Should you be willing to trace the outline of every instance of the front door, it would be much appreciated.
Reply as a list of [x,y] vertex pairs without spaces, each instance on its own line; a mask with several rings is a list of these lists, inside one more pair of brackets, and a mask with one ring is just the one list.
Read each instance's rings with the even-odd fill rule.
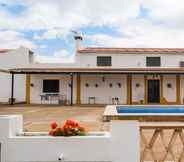
[[148,103],[154,103],[152,104],[156,103],[160,103],[160,80],[148,80]]

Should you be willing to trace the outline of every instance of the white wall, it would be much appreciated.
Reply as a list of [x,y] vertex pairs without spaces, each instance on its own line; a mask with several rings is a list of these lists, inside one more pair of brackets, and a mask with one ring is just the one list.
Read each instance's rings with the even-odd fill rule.
[[[143,100],[144,102],[144,76],[142,75],[136,75],[132,76],[132,102],[136,102],[140,103],[140,100]],[[137,84],[141,85],[138,87],[136,87],[136,83]]]
[[[120,102],[120,104],[126,104],[127,98],[127,82],[126,75],[81,75],[81,104],[88,104],[88,98],[91,97],[96,97],[96,104],[112,104],[112,98],[114,97],[118,97]],[[31,75],[31,82],[35,86],[31,87],[31,103],[41,103],[40,99],[40,95],[44,93],[42,93],[43,81],[45,79],[59,79],[60,81],[60,94],[65,95],[66,95],[68,100],[70,101],[71,91],[69,86],[70,80],[70,76],[66,75]],[[168,102],[175,102],[176,100],[176,76],[174,75],[164,75],[163,78],[163,95]],[[144,75],[133,75],[132,78],[132,102],[136,102],[140,103],[140,99],[144,101]],[[73,97],[73,103],[76,103],[76,76],[74,76]],[[184,97],[184,80],[182,76],[181,78],[181,99],[183,95]],[[172,84],[172,88],[168,88],[167,85],[168,83]],[[53,102],[46,102],[44,103],[57,104],[57,101]],[[149,79],[152,79],[152,75],[150,75],[146,77]],[[118,83],[121,83],[121,88],[118,87]],[[140,83],[140,87],[136,87],[137,82],[139,85]],[[90,87],[86,87],[86,83],[88,83]],[[109,84],[112,83],[113,86],[110,88]],[[99,84],[97,88],[96,89],[95,84]],[[102,80],[103,76],[105,79],[105,81]],[[157,79],[160,79],[159,75]]]
[[[163,95],[165,99],[169,102],[176,102],[176,75],[164,75],[163,78]],[[132,78],[132,101],[135,102],[139,102],[140,100],[144,100],[144,76],[142,75],[134,75]],[[167,85],[169,82],[172,86],[172,88],[168,88]],[[136,83],[139,83],[140,85],[140,87],[138,88],[136,87]],[[147,76],[147,79],[152,79],[152,78],[151,74],[150,76]],[[182,84],[181,87],[182,90],[184,86],[183,86],[184,84]],[[159,79],[160,79],[159,75],[158,78]]]
[[0,73],[0,90],[1,88],[0,93],[0,102],[8,102],[9,97],[10,99],[11,93],[11,75],[9,74],[4,73]]
[[[138,121],[122,120],[117,120],[113,121],[112,119],[111,124],[111,158],[113,162],[140,162],[140,136],[139,123]],[[122,140],[120,139],[123,138]]]
[[[163,75],[163,96],[166,100],[168,102],[176,102],[176,75]],[[153,77],[152,75],[148,75],[147,78],[148,79],[152,79],[156,78],[154,79],[159,79],[160,81],[160,76],[158,75]],[[172,88],[168,88],[167,85],[169,82],[172,86]],[[161,92],[161,87],[160,90]]]
[[[0,69],[5,69],[16,68],[27,65],[30,63],[29,49],[21,47],[20,48],[13,50],[10,51],[6,53],[0,53]],[[11,75],[9,74],[4,73],[0,73],[0,90],[1,88],[0,95],[0,102],[7,102],[11,95]],[[25,75],[18,75],[16,74],[14,79],[15,83],[14,88],[15,86],[14,92],[14,96],[16,100],[16,102],[25,101]]]
[[61,137],[39,136],[16,136],[17,134],[21,134],[23,129],[22,130],[23,122],[22,116],[15,115],[11,116],[6,116],[0,116],[0,128],[4,131],[0,131],[1,154],[0,159],[1,162],[20,162],[43,161],[58,161],[59,156],[62,154],[64,155],[64,161],[110,161],[110,154],[109,150],[110,146],[110,141],[109,143],[110,138],[109,134],[104,132],[104,134],[100,136],[92,135],[85,136],[67,137]]
[[[83,104],[87,104],[88,102],[88,97],[96,97],[96,103],[99,104],[112,104],[112,98],[114,97],[118,97],[121,105],[126,103],[126,96],[127,91],[126,82],[126,75],[82,75],[81,78],[81,103]],[[118,87],[118,83],[121,83],[121,87]],[[89,85],[89,87],[86,87],[86,83],[90,84]],[[96,89],[95,84],[98,84],[98,86]],[[109,86],[110,83],[112,83],[112,87]],[[104,76],[105,80],[103,81],[102,79]]]
[[[163,95],[168,102],[176,102],[176,76],[174,75],[165,75],[163,78]],[[167,84],[171,84],[172,86],[170,89],[169,87],[168,89]]]
[[30,62],[29,50],[27,48],[21,47],[20,48],[12,50],[9,51],[5,53],[1,53],[0,56],[0,68],[3,69],[17,68],[23,66],[27,65],[32,62]]
[[[8,100],[11,96],[11,75],[6,73],[0,73],[0,102],[8,102]],[[25,101],[25,81],[26,83],[25,75],[17,74],[14,77],[14,97],[16,101],[16,102],[20,102]]]
[[[92,75],[81,75],[81,104],[87,104],[88,102],[88,97],[93,96],[97,97],[96,98],[96,103],[99,104],[112,104],[112,97],[119,97],[120,103],[122,104],[126,103],[126,92],[127,94],[126,85],[126,77],[125,75],[119,76],[121,75],[105,75],[105,82],[101,81],[103,76],[96,75],[98,76]],[[31,87],[31,92],[30,90],[31,96],[31,103],[41,103],[40,99],[40,95],[44,93],[42,93],[43,81],[45,79],[59,79],[60,81],[60,94],[65,95],[66,95],[68,100],[70,100],[71,92],[70,88],[68,85],[70,82],[70,76],[66,75],[31,75],[31,81],[34,85],[34,87]],[[73,95],[73,103],[76,103],[76,76],[74,76]],[[109,86],[110,82],[111,84],[112,82],[113,86],[111,89]],[[88,83],[90,87],[85,87],[86,83]],[[118,87],[118,83],[121,83],[121,88]],[[95,86],[96,82],[98,85],[97,89]]]
[[15,116],[0,116],[0,135],[1,151],[0,162],[39,162],[58,161],[59,156],[63,153],[63,161],[72,161],[77,162],[81,161],[90,162],[94,161],[99,162],[120,162],[124,161],[131,162],[139,162],[140,147],[139,128],[139,123],[136,121],[113,121],[111,127],[111,133],[104,132],[104,134],[100,136],[96,135],[77,136],[71,137],[61,137],[39,136],[23,136],[22,127],[22,117],[14,115]]
[[[163,78],[163,95],[165,99],[169,102],[176,102],[176,75],[164,75]],[[144,102],[144,89],[145,91],[144,82],[144,76],[142,75],[133,75],[132,78],[132,101],[135,102],[139,102],[140,104],[140,100],[143,100]],[[184,79],[182,80],[181,78],[181,98],[184,94]],[[172,88],[168,88],[167,85],[169,82],[172,86]],[[148,74],[147,79],[153,79],[151,75],[149,75]],[[141,86],[137,88],[136,85],[138,82],[140,85]],[[158,74],[158,79],[160,79],[159,75]]]
[[[64,95],[67,97],[67,100],[70,100],[71,93],[71,89],[69,85],[70,83],[70,76],[68,75],[38,75],[34,74],[36,75],[31,75],[31,84],[35,85],[34,86],[30,88],[31,99],[31,103],[36,103],[40,104],[41,103],[40,96],[42,94],[44,94],[42,89],[43,85],[43,80],[46,79],[59,79],[60,81],[60,90],[59,94]],[[74,78],[73,92],[74,96],[73,100],[75,103],[76,96],[75,98],[76,86],[76,79]],[[57,104],[57,102],[52,102],[53,104]],[[48,103],[50,102],[46,102],[44,103]]]
[[83,67],[96,67],[96,57],[99,56],[112,56],[112,67],[115,68],[121,68],[126,67],[124,68],[131,67],[146,67],[146,56],[160,56],[161,58],[161,66],[164,67],[179,67],[179,65],[180,61],[184,61],[184,55],[182,54],[143,54],[104,54],[98,54],[93,53],[89,54],[77,54],[76,58],[77,64]]
[[93,137],[68,137],[70,138],[62,137],[58,137],[54,138],[50,137],[18,137],[10,138],[7,145],[8,155],[12,155],[7,157],[7,161],[11,162],[36,161],[57,161],[61,153],[64,155],[64,160],[67,161],[110,161],[109,142],[109,137],[101,136],[103,137],[95,137],[91,136]]

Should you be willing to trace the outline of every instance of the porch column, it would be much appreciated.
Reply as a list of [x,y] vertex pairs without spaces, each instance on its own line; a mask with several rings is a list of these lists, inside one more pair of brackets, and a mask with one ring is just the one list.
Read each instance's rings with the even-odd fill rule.
[[148,76],[144,75],[144,104],[145,104],[149,103],[147,102],[148,98],[148,94],[147,85],[147,77]]
[[76,94],[76,104],[79,105],[81,104],[81,75],[79,74],[77,74],[77,81]]
[[31,75],[30,74],[26,74],[26,104],[30,104],[30,89]]
[[160,75],[160,104],[165,104],[165,101],[163,93],[163,75]]
[[14,103],[14,73],[12,73],[11,76],[11,93],[10,104],[13,105]]
[[181,99],[180,86],[180,75],[176,75],[176,104],[181,104]]
[[132,104],[132,76],[131,75],[127,75],[127,104]]
[[71,84],[71,102],[70,104],[72,107],[73,103],[73,73],[70,74]]

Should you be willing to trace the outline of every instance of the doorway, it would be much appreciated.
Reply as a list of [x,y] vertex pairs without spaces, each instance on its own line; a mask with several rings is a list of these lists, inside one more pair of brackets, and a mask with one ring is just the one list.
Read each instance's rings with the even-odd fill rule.
[[160,103],[160,80],[148,80],[148,103],[151,104],[155,104]]

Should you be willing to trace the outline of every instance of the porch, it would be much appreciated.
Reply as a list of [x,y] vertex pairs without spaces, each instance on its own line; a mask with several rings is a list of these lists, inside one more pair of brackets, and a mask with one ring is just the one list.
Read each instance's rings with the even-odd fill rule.
[[10,72],[12,75],[11,103],[13,105],[15,96],[14,95],[14,75],[19,74],[26,75],[26,94],[25,99],[27,104],[49,104],[72,105],[93,105],[130,104],[159,104],[178,105],[183,104],[184,92],[183,94],[184,82],[184,70],[181,68],[145,68],[111,69],[105,68],[101,69],[97,68],[94,69],[90,68],[62,68],[54,69],[44,68],[38,69],[32,68],[30,69],[11,69]]

